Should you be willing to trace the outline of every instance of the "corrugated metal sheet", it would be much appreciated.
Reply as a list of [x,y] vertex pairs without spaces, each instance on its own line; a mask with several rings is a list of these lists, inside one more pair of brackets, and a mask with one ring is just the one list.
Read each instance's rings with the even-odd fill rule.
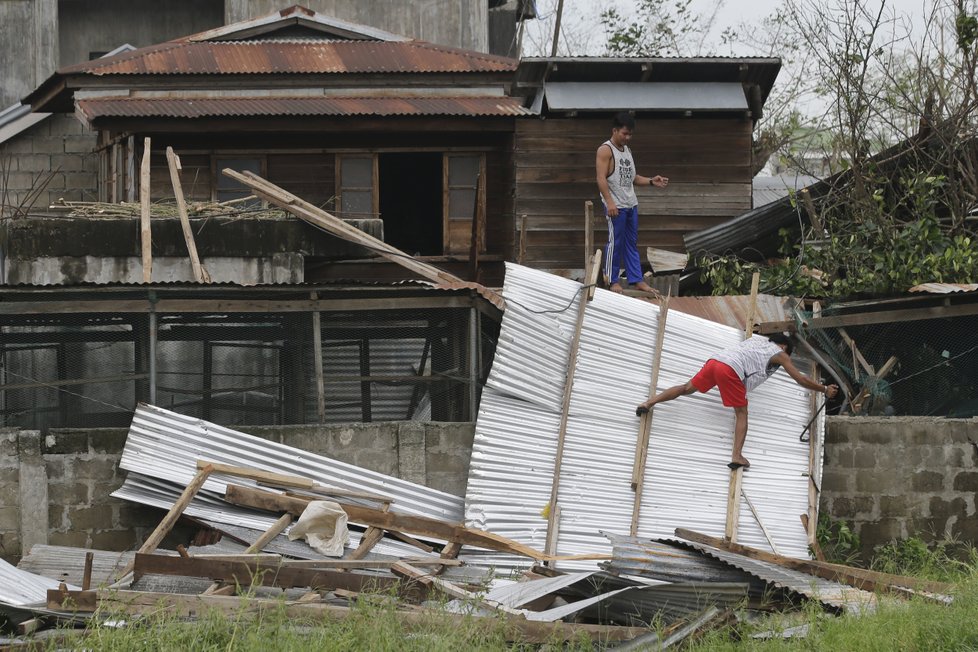
[[[47,589],[58,589],[59,581],[38,575],[18,568],[0,558],[0,605],[22,606],[38,604],[42,606],[46,605]],[[70,585],[69,590],[79,590],[78,586]]]
[[[466,518],[471,524],[540,548],[546,536],[547,521],[542,512],[549,502],[566,363],[580,284],[509,263],[504,294],[509,307],[504,318],[495,361],[480,408],[466,498]],[[601,532],[629,532],[634,494],[629,485],[640,421],[634,414],[634,406],[648,397],[659,307],[599,289],[585,316],[569,413],[559,491],[561,514],[557,554],[611,553],[611,546]],[[689,396],[660,407],[653,422],[638,533],[649,538],[671,535],[677,526],[722,536],[725,520],[729,452],[732,446],[733,414],[714,393]],[[754,464],[743,485],[783,554],[807,556],[807,539],[798,517],[808,509],[808,447],[796,437],[811,417],[811,396],[780,372],[752,396],[750,430],[744,453]],[[742,331],[669,309],[658,389],[686,382],[712,353],[742,340]],[[748,545],[771,549],[744,502],[739,540]],[[566,568],[593,568],[594,562],[563,563]]]
[[532,115],[531,110],[523,108],[519,98],[497,97],[235,97],[209,98],[103,98],[81,99],[76,102],[78,111],[89,121],[107,117],[168,117],[186,119],[196,119],[209,117],[294,116],[400,116],[423,115],[472,116],[503,116]]
[[716,111],[747,110],[748,106],[742,85],[738,83],[708,82],[664,82],[652,83],[630,82],[546,82],[544,89],[546,99],[550,110],[696,110]]
[[390,73],[460,73],[513,72],[519,62],[509,58],[418,41],[360,41],[304,40],[295,42],[262,41],[188,42],[173,41],[142,48],[104,60],[96,60],[61,68],[57,74],[129,75],[136,74],[172,75],[199,74],[227,75],[287,73],[297,74]]
[[817,177],[797,173],[793,174],[789,173],[771,176],[755,176],[752,181],[752,198],[754,207],[759,207],[786,197],[794,192],[817,182]]
[[[743,331],[745,329],[751,301],[749,295],[735,296],[678,296],[670,298],[670,309],[699,317]],[[787,307],[788,303],[794,301],[790,298],[764,294],[757,294],[754,323],[793,320],[793,313]],[[661,304],[661,300],[654,303]]]
[[674,539],[664,539],[666,542],[700,551],[723,562],[740,569],[778,587],[792,591],[831,606],[856,614],[874,611],[877,603],[876,594],[797,571],[785,568],[775,564],[751,558],[703,544]]
[[[186,486],[196,473],[197,459],[309,478],[331,486],[390,496],[395,500],[390,509],[396,512],[429,516],[450,521],[461,521],[463,513],[462,499],[453,495],[295,448],[249,435],[202,420],[178,414],[155,406],[140,404],[135,411],[120,463],[122,469]],[[226,477],[215,473],[203,486],[203,490],[223,494],[226,487]],[[237,484],[254,484],[242,479],[233,479]]]
[[926,283],[914,286],[908,290],[911,292],[938,294],[962,293],[978,291],[978,284]]
[[91,584],[94,588],[111,581],[114,575],[125,568],[127,564],[133,560],[135,553],[130,551],[124,552],[114,552],[70,547],[35,544],[28,553],[18,562],[18,568],[59,582],[81,585],[83,581],[86,553],[93,553]]
[[765,583],[740,570],[698,552],[662,542],[639,538],[606,533],[613,546],[612,561],[602,563],[602,567],[616,573],[673,582],[726,582],[749,583],[754,594],[763,591]]

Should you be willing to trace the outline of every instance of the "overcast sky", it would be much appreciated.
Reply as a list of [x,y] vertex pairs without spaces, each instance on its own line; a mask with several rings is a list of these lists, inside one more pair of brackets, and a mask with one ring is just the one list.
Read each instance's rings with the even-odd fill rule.
[[[602,30],[599,17],[604,9],[614,6],[624,15],[637,4],[635,0],[565,0],[562,33],[569,38],[562,40],[559,55],[599,55],[604,53],[606,37]],[[773,12],[782,4],[782,0],[728,0],[722,2],[718,13],[716,35],[726,27],[737,28],[745,24],[760,26],[762,20]],[[527,21],[523,49],[525,56],[549,55],[558,0],[536,0],[539,19]],[[925,7],[933,4],[934,0],[885,0],[886,11],[892,11],[905,21],[916,24],[921,22]],[[696,14],[711,11],[715,4],[715,0],[693,0],[692,7]],[[866,0],[866,6],[879,7],[879,0]],[[665,4],[674,6],[676,0],[660,0]],[[739,51],[739,55],[763,54]],[[745,12],[744,6],[749,6],[749,12]]]

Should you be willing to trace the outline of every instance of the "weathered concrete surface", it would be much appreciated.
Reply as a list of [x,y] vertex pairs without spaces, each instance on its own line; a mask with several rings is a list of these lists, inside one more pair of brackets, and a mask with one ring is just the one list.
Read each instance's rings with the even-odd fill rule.
[[[100,548],[107,550],[129,550],[141,543],[162,517],[162,511],[109,497],[122,483],[126,473],[118,468],[127,433],[126,429],[91,429],[51,430],[49,434],[0,428],[0,557],[14,561],[33,543]],[[456,423],[385,422],[368,424],[240,427],[245,432],[458,495],[464,495],[475,424]]]
[[911,536],[932,540],[949,536],[978,543],[978,513],[975,508],[978,489],[978,419],[952,419],[917,417],[830,417],[827,422],[821,509],[832,518],[846,520],[860,536],[863,556],[869,558],[876,546]]

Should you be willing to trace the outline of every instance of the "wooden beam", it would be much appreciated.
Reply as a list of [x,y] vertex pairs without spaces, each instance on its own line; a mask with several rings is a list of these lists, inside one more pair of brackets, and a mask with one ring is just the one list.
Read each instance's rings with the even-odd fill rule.
[[754,272],[752,276],[749,306],[745,325],[744,338],[748,339],[752,336],[757,306],[757,297],[759,285],[760,272]]
[[855,413],[861,410],[863,404],[868,397],[871,391],[870,384],[883,379],[894,369],[898,361],[897,356],[891,356],[880,369],[878,373],[867,379],[859,393],[853,401],[853,412]]
[[[203,485],[214,470],[213,466],[207,465],[200,469],[175,502],[156,528],[139,548],[136,554],[145,554],[154,551],[173,527],[193,498]],[[117,580],[134,570],[134,561],[130,563],[114,577]]]
[[527,248],[526,244],[527,236],[527,226],[528,216],[523,213],[520,217],[518,237],[517,256],[517,263],[523,265],[526,257],[526,252]]
[[274,523],[253,543],[245,550],[245,554],[259,553],[267,545],[288,527],[292,523],[293,519],[291,514],[285,513]]
[[153,304],[146,300],[15,301],[0,302],[0,315],[99,313],[163,313],[178,312],[201,313],[230,312],[344,312],[366,310],[391,310],[445,308],[472,308],[473,298],[458,296],[433,297],[380,298],[321,300],[238,300],[216,299],[163,299]]
[[584,202],[584,218],[585,260],[585,269],[587,269],[594,251],[594,217],[593,202],[589,200]]
[[284,209],[303,220],[336,236],[363,246],[423,277],[438,283],[463,283],[462,279],[427,263],[418,260],[406,253],[376,238],[359,230],[327,212],[305,201],[251,172],[240,173],[227,168],[221,172],[226,176],[234,179],[253,190],[257,196]]
[[479,604],[509,615],[524,618],[523,613],[498,602],[468,591],[450,582],[420,570],[404,562],[397,562],[391,566],[391,572],[396,575],[419,583],[428,588],[435,588],[450,597],[463,600],[470,604]]
[[[851,350],[855,361],[865,370],[868,375],[876,375],[875,369],[870,365],[859,350],[855,342],[849,335],[844,328],[839,328],[839,334],[848,347],[849,346]],[[854,363],[854,371],[857,365]]]
[[[851,314],[810,319],[807,323],[807,328],[813,329],[822,328],[834,328],[898,322],[966,316],[978,314],[978,303],[965,303],[946,306],[934,306],[930,307]],[[777,321],[758,323],[758,332],[764,334],[783,331],[796,331],[795,321]]]
[[211,279],[199,258],[192,229],[190,225],[188,212],[179,174],[181,167],[179,159],[170,146],[165,149],[172,184],[182,228],[196,282],[201,283],[210,283]]
[[140,224],[143,283],[151,283],[152,279],[151,219],[151,180],[150,173],[151,141],[150,137],[145,137],[140,172]]
[[[631,481],[631,487],[634,492],[633,507],[630,528],[630,536],[636,536],[640,514],[649,443],[654,413],[654,408],[642,415],[639,428],[639,435],[636,448]],[[656,395],[669,306],[670,297],[668,294],[660,305],[659,310],[654,354],[649,394],[650,399]]]
[[[387,512],[365,506],[341,504],[350,521],[391,531],[397,531],[520,555],[540,560],[545,557],[542,553],[522,544],[489,532],[467,528],[459,524],[439,520],[428,517]],[[228,485],[225,499],[232,504],[280,512],[286,511],[296,515],[300,515],[310,501],[306,498],[287,496],[236,485]]]
[[825,562],[786,557],[727,541],[679,527],[675,532],[676,536],[685,540],[729,551],[750,558],[764,561],[869,591],[896,589],[897,594],[906,595],[900,588],[945,595],[949,594],[952,588],[950,584],[897,575],[882,573]]
[[[822,559],[816,536],[816,527],[818,516],[820,489],[816,482],[816,470],[822,459],[822,443],[819,435],[823,434],[817,427],[817,421],[819,413],[823,408],[826,400],[825,396],[816,392],[810,392],[811,417],[809,430],[808,495],[808,504],[807,513],[802,518],[807,535],[809,547]],[[812,360],[810,376],[816,383],[821,383],[819,365]],[[821,304],[817,300],[813,305],[813,315],[817,317],[821,315]]]
[[394,501],[392,497],[353,490],[348,490],[330,487],[317,481],[303,477],[282,474],[250,468],[227,465],[201,460],[197,460],[196,465],[198,469],[211,466],[214,473],[249,479],[268,486],[296,488],[329,496],[359,498],[379,502],[390,503]]
[[[210,612],[239,617],[245,614],[283,613],[290,619],[323,619],[342,620],[360,613],[358,609],[326,603],[284,602],[279,599],[250,598],[246,602],[236,596],[209,596],[113,590],[83,591],[69,596],[79,612],[91,612],[100,607],[107,613],[125,613],[131,615],[158,613],[162,609],[177,617],[188,617]],[[551,644],[555,642],[579,640],[583,638],[602,643],[626,641],[648,632],[648,628],[554,622],[550,623],[528,621],[523,618],[500,616],[507,619],[506,630],[510,639],[528,643]],[[431,613],[413,611],[394,611],[395,615],[408,631],[430,631]],[[474,616],[440,613],[438,618],[460,626],[471,621]],[[48,607],[54,609],[62,609],[61,593],[56,590],[48,591]]]
[[94,552],[90,551],[85,553],[82,584],[82,590],[89,590],[91,587],[91,581],[94,556]]
[[750,510],[754,518],[771,548],[774,553],[779,555],[781,554],[774,540],[766,528],[759,514],[748,495],[741,486],[741,495],[747,503]]
[[596,251],[589,262],[586,272],[586,278],[578,299],[578,309],[569,349],[562,401],[561,414],[558,428],[557,443],[549,503],[548,522],[545,549],[549,555],[556,551],[556,531],[559,526],[559,515],[558,506],[560,477],[564,445],[569,415],[569,410],[575,375],[582,327],[589,295],[588,288],[596,283],[601,257],[600,251]]
[[470,244],[468,277],[472,282],[479,283],[479,255],[483,247],[486,223],[485,202],[485,170],[481,169],[477,176]]
[[384,530],[370,525],[361,537],[358,547],[345,558],[355,560],[360,560],[383,538]]
[[382,591],[404,589],[404,584],[397,579],[374,574],[370,575],[358,574],[331,569],[294,567],[259,561],[228,561],[198,557],[186,559],[178,557],[137,553],[134,564],[134,577],[139,578],[146,574],[208,578],[242,586],[273,586],[283,588],[308,587],[315,589],[327,589],[340,588],[362,592],[368,590]]

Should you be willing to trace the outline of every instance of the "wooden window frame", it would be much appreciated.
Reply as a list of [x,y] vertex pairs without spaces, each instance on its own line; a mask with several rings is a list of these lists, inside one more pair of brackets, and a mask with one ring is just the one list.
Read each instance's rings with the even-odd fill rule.
[[[369,217],[380,218],[379,203],[379,159],[376,151],[365,151],[361,152],[351,151],[349,152],[335,153],[334,166],[334,188],[335,200],[334,205],[339,217],[343,218],[345,211],[342,198],[343,189],[342,176],[342,162],[344,158],[370,158],[372,166],[371,173],[371,193],[371,213]],[[368,188],[353,187],[349,190],[366,191]]]
[[[469,150],[443,151],[443,255],[448,255],[451,247],[451,222],[453,218],[450,217],[450,191],[454,188],[462,188],[478,190],[477,200],[485,215],[487,194],[486,189],[486,177],[487,157],[485,151]],[[449,186],[450,159],[454,157],[479,157],[479,176],[483,179],[480,185],[477,179],[475,185],[465,185]],[[470,223],[476,218],[477,211],[476,206],[472,206],[473,211],[471,216],[467,218]],[[484,253],[486,249],[486,242],[479,242],[479,252]],[[461,221],[465,218],[454,218],[456,220]],[[465,248],[466,254],[469,248]]]

